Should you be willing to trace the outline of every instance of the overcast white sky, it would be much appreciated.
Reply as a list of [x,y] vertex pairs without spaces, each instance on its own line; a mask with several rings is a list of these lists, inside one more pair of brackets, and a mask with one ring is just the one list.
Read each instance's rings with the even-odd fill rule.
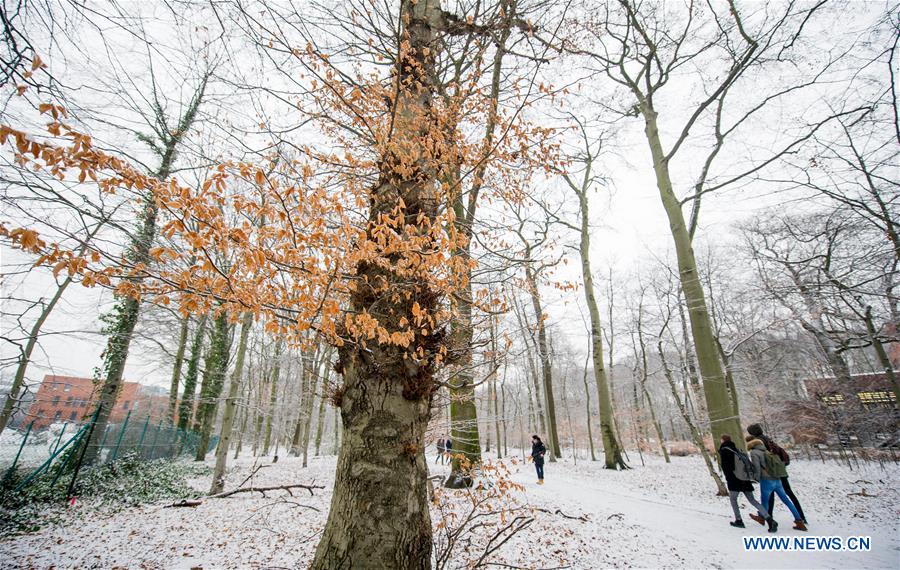
[[[623,277],[654,257],[672,258],[672,243],[666,218],[659,200],[648,149],[642,135],[642,122],[633,118],[615,142],[615,153],[598,166],[611,179],[613,189],[594,193],[591,201],[592,217],[597,227],[592,238],[595,273],[604,277],[610,265]],[[105,339],[99,333],[99,316],[110,308],[112,295],[107,291],[73,285],[44,327],[44,335],[29,372],[30,383],[38,382],[45,372],[91,377],[94,368],[100,365]],[[720,243],[733,241],[735,222],[785,198],[771,195],[766,188],[758,186],[750,189],[728,191],[705,198],[698,242]],[[562,294],[547,287],[547,311],[559,330],[580,347],[586,342],[578,310],[574,305],[581,292]],[[32,299],[51,297],[56,284],[47,271],[31,271],[25,279],[11,278],[1,284],[3,295]],[[125,372],[125,379],[166,386],[169,382],[171,371],[168,365],[162,366],[150,355],[132,349]],[[767,116],[752,140],[739,147],[744,152],[756,155],[776,136],[770,128],[781,119],[794,116],[804,103],[800,100],[793,103],[794,109],[779,109]],[[93,73],[76,52],[65,57],[52,53],[45,59],[55,73],[78,85],[86,83],[85,76]],[[856,18],[847,23],[847,28],[864,29],[885,6],[884,2],[858,3],[844,15]],[[690,172],[698,166],[691,159],[691,149],[686,149],[679,157],[686,167],[675,169],[677,187],[685,190],[694,182]],[[685,112],[680,106],[695,86],[685,82],[683,87],[675,87],[664,108],[677,118]],[[0,251],[0,265],[5,273],[25,259],[21,254],[4,247]],[[581,281],[578,265],[571,263],[559,272],[559,278]],[[3,359],[15,356],[14,346],[4,342],[0,347]],[[0,323],[0,334],[6,336],[15,325],[9,318]],[[13,369],[9,367],[0,372],[4,384],[11,380]],[[8,212],[0,212],[0,220],[15,224]],[[129,63],[135,66],[146,60],[138,53]],[[8,303],[3,312],[14,312],[17,308]],[[227,90],[219,87],[217,94],[228,96]],[[32,311],[26,325],[37,315]]]

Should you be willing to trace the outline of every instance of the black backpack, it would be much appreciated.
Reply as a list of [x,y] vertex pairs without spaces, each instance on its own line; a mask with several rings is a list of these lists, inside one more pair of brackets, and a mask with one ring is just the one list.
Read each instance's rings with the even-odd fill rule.
[[734,475],[738,480],[752,482],[758,482],[761,474],[756,468],[751,459],[747,454],[739,450],[729,448],[725,448],[732,452],[735,457],[735,462]]

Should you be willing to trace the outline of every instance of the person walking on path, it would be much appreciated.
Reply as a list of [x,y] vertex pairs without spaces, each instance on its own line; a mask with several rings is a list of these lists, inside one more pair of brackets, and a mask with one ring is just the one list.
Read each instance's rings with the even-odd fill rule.
[[534,462],[538,479],[538,484],[543,485],[544,483],[544,456],[546,452],[546,448],[538,435],[532,435],[532,446],[531,457]]
[[729,493],[730,502],[736,519],[729,524],[738,528],[745,528],[738,504],[738,498],[741,493],[747,500],[761,514],[757,515],[750,515],[756,521],[758,516],[763,520],[768,522],[770,532],[776,532],[778,525],[763,506],[753,497],[753,481],[758,480],[758,474],[747,470],[748,463],[752,466],[749,457],[739,451],[729,435],[725,434],[721,437],[721,444],[719,450],[722,468]]
[[[790,464],[790,458],[787,452],[770,438],[764,435],[762,428],[759,424],[751,424],[747,429],[748,433],[763,442],[767,451],[774,454],[779,457],[786,467]],[[789,477],[785,470],[785,475],[780,478],[783,488],[800,515],[800,519],[806,524],[808,523],[801,505],[799,501],[793,492],[789,482]],[[767,506],[769,513],[773,513],[774,503],[774,495],[772,495]]]
[[435,463],[439,463],[444,464],[444,458],[446,450],[446,446],[444,438],[440,438],[437,442],[437,455]]
[[[806,531],[807,529],[798,511],[787,495],[781,481],[781,477],[786,475],[786,470],[780,458],[765,449],[764,442],[751,436],[747,436],[747,446],[754,470],[760,473],[760,484],[761,494],[760,501],[761,505],[767,505],[771,496],[775,493],[789,509],[794,517],[794,530]],[[755,517],[756,522],[762,522]],[[760,511],[760,515],[764,514]]]

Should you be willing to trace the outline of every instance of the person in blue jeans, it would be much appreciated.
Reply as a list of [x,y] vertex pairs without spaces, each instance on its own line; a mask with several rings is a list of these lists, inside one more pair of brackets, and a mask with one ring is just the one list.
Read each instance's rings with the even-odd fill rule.
[[[773,456],[774,460],[767,460],[767,451],[764,443],[752,436],[747,437],[747,448],[751,459],[757,471],[761,475],[759,480],[761,493],[760,504],[767,505],[774,492],[788,508],[794,517],[794,530],[806,531],[807,529],[798,510],[788,496],[781,482],[781,477],[786,475],[786,470],[780,460]],[[761,522],[760,518],[753,517],[757,522]]]
[[544,456],[546,452],[546,448],[538,435],[532,435],[532,449],[531,456],[534,462],[538,479],[538,484],[543,485],[544,483]]

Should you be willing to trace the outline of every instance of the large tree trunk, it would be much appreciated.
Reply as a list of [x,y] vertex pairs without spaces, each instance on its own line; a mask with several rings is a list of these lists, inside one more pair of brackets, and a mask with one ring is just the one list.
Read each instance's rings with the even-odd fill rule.
[[249,333],[253,323],[252,314],[248,312],[244,315],[241,326],[241,331],[235,365],[227,397],[225,400],[219,441],[216,450],[216,462],[211,484],[210,495],[223,491],[225,481],[224,476],[230,444],[238,394],[240,390]]
[[[436,331],[417,328],[410,349],[373,341],[364,348],[357,343],[344,343],[338,350],[338,370],[344,375],[338,398],[344,427],[328,520],[311,566],[312,570],[326,570],[379,568],[422,569],[430,567],[432,543],[424,436],[431,414],[431,401],[437,385],[434,379],[436,360],[444,341]],[[412,154],[436,129],[432,112],[434,61],[441,46],[436,34],[445,19],[438,0],[403,1],[401,5],[402,39],[395,79],[398,83],[392,141],[379,160],[381,170],[379,183],[372,191],[366,236],[374,242],[380,219],[403,205],[406,223],[398,230],[412,238],[430,240],[430,223],[436,223],[441,201],[436,190],[437,173],[428,159]],[[355,287],[348,302],[351,313],[367,312],[389,334],[401,331],[399,321],[416,323],[418,314],[435,315],[440,301],[425,275],[400,274],[387,254],[377,262],[359,262],[355,274],[368,285]],[[408,357],[420,346],[425,359]],[[409,295],[385,295],[385,291],[405,292]]]
[[676,251],[681,287],[686,303],[696,352],[714,441],[718,441],[723,434],[729,434],[739,447],[743,447],[740,419],[733,414],[733,403],[729,395],[712,328],[711,321],[689,233],[685,222],[681,204],[673,189],[670,177],[668,161],[663,150],[657,124],[657,114],[648,101],[644,99],[639,105],[645,120],[645,132],[651,152],[660,197],[668,219]]

